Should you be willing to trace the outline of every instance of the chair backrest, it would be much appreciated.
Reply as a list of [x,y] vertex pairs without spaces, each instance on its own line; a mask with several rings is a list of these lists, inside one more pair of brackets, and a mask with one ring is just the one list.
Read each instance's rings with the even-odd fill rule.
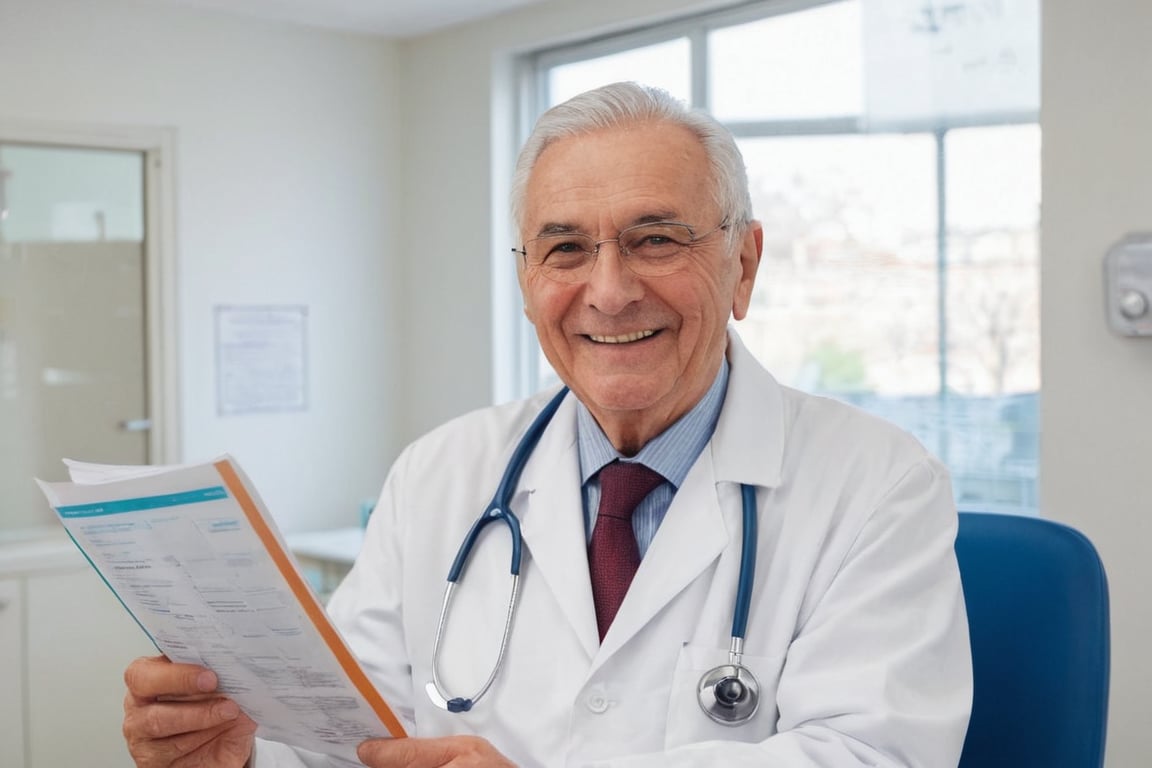
[[1106,576],[1097,552],[1087,538],[1073,528],[1046,520],[1008,515],[961,512],[956,547],[969,619],[974,671],[973,711],[960,763],[961,768],[1097,768],[1103,764],[1107,717],[1110,661],[1109,599]]

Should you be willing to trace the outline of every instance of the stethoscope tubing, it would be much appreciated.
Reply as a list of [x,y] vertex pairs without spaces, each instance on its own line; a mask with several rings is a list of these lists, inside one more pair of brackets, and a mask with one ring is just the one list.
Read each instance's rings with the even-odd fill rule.
[[732,637],[743,641],[746,633],[756,566],[757,517],[755,493],[755,488],[747,484],[741,484],[742,502],[742,540],[741,557],[737,592],[733,616]]
[[521,565],[522,541],[519,520],[511,510],[511,498],[527,461],[547,426],[569,390],[566,386],[550,400],[532,422],[511,456],[495,493],[482,515],[474,522],[459,549],[448,574],[448,582],[455,583],[462,573],[478,536],[486,525],[497,520],[505,522],[509,529],[512,540],[511,572],[514,577],[519,575]]
[[[431,668],[433,679],[427,687],[428,694],[434,703],[451,712],[469,712],[474,703],[484,696],[495,680],[505,657],[516,608],[522,555],[522,535],[518,518],[511,510],[511,498],[528,459],[569,390],[565,386],[544,407],[531,423],[510,458],[497,489],[485,510],[470,528],[460,546],[449,571],[434,643]],[[464,571],[469,557],[480,534],[487,525],[498,520],[504,522],[509,530],[512,546],[510,566],[511,580],[510,594],[501,642],[497,657],[490,674],[479,690],[470,697],[451,697],[446,691],[439,674],[440,651],[448,614],[456,586]]]

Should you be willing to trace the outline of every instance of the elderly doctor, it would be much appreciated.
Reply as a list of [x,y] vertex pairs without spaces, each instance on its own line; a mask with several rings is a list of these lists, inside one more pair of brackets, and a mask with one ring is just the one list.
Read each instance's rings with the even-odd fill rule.
[[[689,110],[660,91],[617,83],[579,96],[542,116],[517,163],[513,207],[523,245],[517,252],[524,306],[548,359],[567,386],[510,492],[524,541],[518,595],[504,657],[488,689],[479,696],[499,657],[510,592],[508,527],[488,525],[473,547],[437,644],[445,575],[524,434],[557,392],[465,415],[433,431],[406,449],[392,468],[356,564],[329,604],[332,618],[414,737],[364,742],[358,753],[367,766],[602,766],[615,768],[683,766],[894,766],[940,768],[957,765],[970,710],[971,672],[965,611],[953,544],[957,521],[946,470],[909,435],[847,406],[783,387],[754,360],[727,323],[746,315],[760,258],[763,230],[752,217],[744,168],[733,138],[709,116]],[[254,738],[255,724],[215,690],[212,672],[159,659],[137,659],[127,672],[124,733],[138,766],[327,766],[329,759]],[[744,605],[747,627],[734,633],[733,614]],[[745,548],[755,554],[754,574],[740,565]],[[452,712],[444,699],[474,697]]]

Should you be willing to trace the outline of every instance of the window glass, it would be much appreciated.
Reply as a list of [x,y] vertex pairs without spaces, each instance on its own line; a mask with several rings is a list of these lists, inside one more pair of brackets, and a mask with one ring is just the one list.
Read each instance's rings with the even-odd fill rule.
[[[944,139],[948,230],[943,253],[937,235],[936,135],[932,134],[775,137],[740,142],[749,169],[754,209],[765,227],[764,256],[752,306],[739,331],[755,355],[784,383],[851,402],[909,429],[950,466],[959,503],[984,509],[1023,511],[1035,508],[1038,429],[1039,353],[1038,272],[1039,132],[1036,126],[999,126],[948,131]],[[1004,168],[1013,168],[1012,181],[1005,181]]]
[[975,115],[996,116],[1036,114],[1040,104],[1039,0],[972,2],[923,2],[919,0],[860,0],[866,120],[870,126],[944,125],[969,120]]
[[859,115],[863,106],[860,17],[858,3],[854,1],[831,4],[804,11],[769,17],[758,21],[714,30],[709,35],[708,80],[711,112],[721,120],[743,121],[839,117]]
[[687,38],[679,38],[670,41],[552,67],[548,71],[549,107],[587,90],[615,82],[630,80],[662,88],[678,98],[687,101],[691,99],[690,47]]
[[[989,4],[939,16],[931,8],[869,0],[842,0],[780,13],[780,3],[764,3],[761,20],[715,14],[679,24],[686,36],[670,43],[536,70],[551,88],[549,106],[587,88],[626,78],[664,87],[691,104],[704,104],[705,94],[691,92],[693,67],[706,73],[708,108],[737,131],[749,174],[754,213],[764,225],[764,255],[751,308],[738,330],[753,353],[784,383],[851,402],[911,431],[950,468],[960,508],[1034,514],[1038,508],[1040,130],[1038,124],[1038,5],[1032,0],[1017,5]],[[556,383],[556,377],[538,350],[523,361],[541,387]],[[994,67],[974,67],[990,60],[987,51],[1000,51]]]
[[764,225],[764,253],[752,306],[740,330],[755,355],[785,383],[809,390],[855,398],[870,392],[884,396],[933,395],[938,391],[934,140],[922,135],[866,136],[755,138],[740,142],[749,171],[754,213]]
[[[950,318],[948,388],[964,395],[993,397],[1039,390],[1039,267],[1037,234],[1039,223],[1039,132],[1037,126],[999,126],[950,131],[947,136],[947,199],[948,311]],[[1002,173],[1005,166],[1013,168],[1011,176]]]
[[948,443],[940,450],[952,469],[959,504],[1010,511],[1036,507],[1040,373],[1039,263],[1040,133],[1036,125],[981,127],[949,131],[946,137],[947,263],[947,292],[946,313],[948,319],[946,385],[950,407],[946,414]]

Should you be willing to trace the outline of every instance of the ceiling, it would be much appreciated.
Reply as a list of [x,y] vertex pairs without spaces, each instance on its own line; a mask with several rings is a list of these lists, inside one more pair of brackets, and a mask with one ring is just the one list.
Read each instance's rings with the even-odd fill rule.
[[285,22],[307,26],[344,30],[390,38],[402,38],[424,34],[456,24],[498,14],[511,9],[540,3],[548,0],[158,0],[168,4]]

